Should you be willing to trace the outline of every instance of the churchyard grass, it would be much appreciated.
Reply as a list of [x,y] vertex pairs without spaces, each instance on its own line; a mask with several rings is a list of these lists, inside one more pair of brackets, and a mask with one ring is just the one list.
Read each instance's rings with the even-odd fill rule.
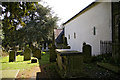
[[[23,69],[29,68],[33,66],[38,66],[40,64],[38,63],[31,63],[31,60],[25,61],[23,61],[24,57],[19,55],[17,56],[16,57],[16,61],[14,62],[9,62],[9,56],[3,57],[0,59],[1,67],[0,71],[1,70],[10,70]],[[34,58],[33,56],[32,58]]]
[[[4,57],[0,58],[0,62],[1,66],[0,70],[11,70],[22,69],[26,69],[31,67],[36,66],[47,64],[51,63],[49,61],[49,52],[46,52],[46,54],[41,56],[41,57],[40,61],[39,59],[37,63],[31,63],[31,60],[24,61],[24,56],[19,56],[21,55],[16,56],[16,61],[14,62],[9,62],[9,56]],[[34,59],[36,57],[31,57],[31,59]]]
[[50,57],[50,53],[48,52],[44,52],[44,55],[42,55],[40,60],[39,61],[40,65],[50,64],[49,57]]

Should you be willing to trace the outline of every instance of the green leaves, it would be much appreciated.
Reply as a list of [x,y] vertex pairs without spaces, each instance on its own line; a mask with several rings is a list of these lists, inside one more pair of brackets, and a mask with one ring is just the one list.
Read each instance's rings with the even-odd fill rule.
[[32,3],[28,2],[30,3],[24,2],[2,2],[2,6],[6,8],[4,9],[6,10],[2,11],[2,14],[4,14],[4,19],[2,20],[3,22],[2,21],[3,25],[3,26],[2,30],[3,29],[4,36],[3,43],[4,41],[3,46],[3,47],[7,47],[8,46],[13,47],[19,44],[20,44],[22,43],[18,40],[16,39],[20,39],[21,40],[19,37],[21,36],[17,34],[22,34],[18,32],[20,31],[16,31],[17,26],[20,24],[23,26],[27,26],[26,25],[23,20],[24,15],[25,16],[29,16],[29,12],[33,10],[34,9],[35,11],[35,7],[34,4],[36,3],[30,2]]
[[[37,3],[29,2],[20,2],[22,3],[18,2],[4,2],[3,1],[2,6],[6,8],[5,11],[2,11],[2,14],[5,14],[6,17],[3,19],[7,19],[6,18],[10,20],[10,21],[14,21],[14,19],[18,20],[18,23],[22,25],[23,26],[25,26],[24,21],[23,23],[22,19],[24,16],[28,16],[29,15],[29,11],[35,10],[36,8],[34,4],[35,4]],[[10,16],[7,16],[8,12],[10,13]],[[15,26],[14,26],[15,28],[17,27]],[[13,23],[14,25],[14,22]],[[9,26],[8,25],[8,27],[9,27]]]
[[[37,3],[29,2],[3,2],[2,6],[4,6],[6,8],[4,12],[1,14],[5,14],[3,21],[3,27],[4,25],[3,29],[4,35],[5,36],[3,41],[4,41],[3,45],[4,47],[8,46],[13,47],[18,45],[21,46],[25,44],[29,44],[35,42],[39,42],[43,40],[45,41],[52,40],[52,36],[53,30],[56,25],[56,23],[58,19],[56,16],[54,18],[51,13],[51,9],[47,7],[43,7],[43,6]],[[21,25],[22,27],[23,28],[17,30],[15,29],[19,26],[17,25]],[[7,16],[8,15],[10,16]]]
[[36,41],[39,42],[43,40],[45,41],[52,40],[52,35],[53,29],[56,25],[57,17],[52,17],[52,14],[50,12],[50,8],[44,7],[41,5],[36,5],[36,7],[37,9],[30,12],[29,20],[31,20],[26,22],[28,22],[24,28],[21,29],[23,30],[25,34],[24,38],[27,43],[36,42]]

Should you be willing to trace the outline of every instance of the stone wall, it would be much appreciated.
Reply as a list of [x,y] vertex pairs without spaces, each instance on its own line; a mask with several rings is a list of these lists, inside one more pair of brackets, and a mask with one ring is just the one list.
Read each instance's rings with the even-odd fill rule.
[[113,36],[112,34],[113,44],[113,49],[112,52],[113,50],[112,55],[114,60],[117,64],[119,62],[120,64],[120,2],[113,2],[112,5],[112,32]]
[[60,51],[59,52],[60,49],[55,50],[57,51],[57,64],[59,68],[58,73],[59,73],[61,77],[69,77],[67,78],[81,76],[82,74],[83,66],[84,68],[83,62],[83,58],[82,53],[81,53],[77,51],[68,51],[68,50],[67,48],[65,52],[65,48],[64,51],[62,51],[63,49]]

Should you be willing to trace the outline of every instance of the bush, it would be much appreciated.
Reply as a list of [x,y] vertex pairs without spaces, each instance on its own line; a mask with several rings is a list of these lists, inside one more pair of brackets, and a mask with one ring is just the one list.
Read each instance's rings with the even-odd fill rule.
[[96,56],[92,56],[92,57],[91,61],[94,62],[110,62],[112,59],[112,54],[103,54]]
[[115,62],[112,56],[112,54],[103,54],[96,56],[92,56],[91,62],[99,62],[108,63],[118,66],[120,66],[120,64]]

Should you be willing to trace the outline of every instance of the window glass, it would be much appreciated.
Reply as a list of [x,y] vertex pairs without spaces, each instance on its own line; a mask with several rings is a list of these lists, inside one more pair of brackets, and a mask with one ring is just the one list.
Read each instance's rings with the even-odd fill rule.
[[68,39],[70,39],[70,35],[68,35]]
[[76,33],[74,31],[74,39],[76,39]]

